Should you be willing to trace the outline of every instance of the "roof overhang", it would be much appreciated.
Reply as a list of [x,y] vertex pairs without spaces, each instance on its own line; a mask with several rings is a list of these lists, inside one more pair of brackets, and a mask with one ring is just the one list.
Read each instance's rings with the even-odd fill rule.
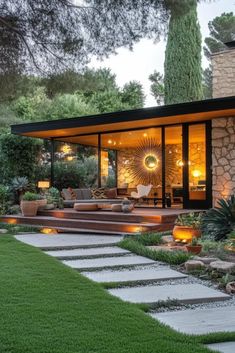
[[235,116],[235,96],[229,97],[206,100],[147,108],[133,110],[113,112],[104,114],[57,120],[23,124],[10,126],[12,133],[20,135],[40,138],[62,140],[73,141],[75,136],[118,131],[133,129],[175,124],[180,123],[210,120],[216,118]]

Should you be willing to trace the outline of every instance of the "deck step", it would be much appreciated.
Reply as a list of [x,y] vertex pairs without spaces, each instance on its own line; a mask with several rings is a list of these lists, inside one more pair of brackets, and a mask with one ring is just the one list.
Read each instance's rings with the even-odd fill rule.
[[131,233],[153,231],[163,231],[172,229],[172,224],[168,223],[164,224],[158,223],[139,223],[119,222],[91,220],[79,219],[73,219],[50,217],[43,216],[29,217],[24,217],[20,215],[16,215],[12,216],[0,216],[0,222],[15,224],[33,225],[36,226],[52,227],[56,229],[61,227],[65,229],[67,228],[74,229],[88,229],[92,231],[100,231],[122,233]]
[[112,212],[111,210],[89,211],[76,211],[72,209],[67,208],[62,210],[43,210],[38,212],[39,216],[72,219],[90,220],[105,221],[118,222],[137,223],[141,223],[145,222],[150,223],[173,223],[178,216],[175,214],[170,214],[162,215],[158,214],[157,210],[152,210],[152,214],[148,214],[145,210],[135,210],[131,213],[127,214],[119,212]]

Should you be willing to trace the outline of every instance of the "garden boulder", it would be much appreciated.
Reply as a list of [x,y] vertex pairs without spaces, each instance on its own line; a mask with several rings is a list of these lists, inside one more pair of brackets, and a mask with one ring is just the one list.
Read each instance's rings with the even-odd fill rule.
[[195,256],[193,259],[197,261],[201,261],[202,262],[206,265],[208,265],[212,262],[218,261],[220,259],[213,257],[205,257]]
[[187,260],[189,261],[185,262],[185,268],[187,272],[191,272],[197,270],[199,270],[205,267],[205,265],[202,261],[194,260]]
[[235,274],[235,263],[224,261],[217,260],[219,261],[210,262],[210,268],[219,272],[226,273]]

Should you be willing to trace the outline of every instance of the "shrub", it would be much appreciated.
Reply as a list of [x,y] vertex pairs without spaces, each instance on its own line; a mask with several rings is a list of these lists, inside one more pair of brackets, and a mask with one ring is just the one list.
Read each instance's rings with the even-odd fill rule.
[[157,245],[162,243],[162,234],[160,233],[140,233],[142,234],[137,234],[129,237],[129,239],[134,240],[138,242],[143,245],[148,246],[153,245]]
[[235,225],[235,196],[233,195],[227,200],[221,198],[218,202],[218,207],[213,208],[209,210],[203,215],[202,220],[202,225],[201,227],[204,234],[211,238],[217,240],[215,241],[226,239],[227,235],[234,229]]
[[191,227],[195,229],[199,229],[201,227],[202,213],[185,213],[187,214],[178,215],[177,220],[176,218],[175,224],[181,226],[186,226]]
[[10,196],[9,189],[5,186],[0,184],[0,215],[7,214],[10,206]]
[[31,192],[27,192],[23,195],[22,200],[25,201],[34,201],[39,200],[39,195],[35,193]]
[[27,177],[29,181],[34,181],[35,177],[35,172],[39,157],[39,154],[41,150],[42,142],[40,140],[27,137],[18,136],[10,134],[2,134],[0,137],[0,171],[2,179],[4,183],[9,183],[15,177]]

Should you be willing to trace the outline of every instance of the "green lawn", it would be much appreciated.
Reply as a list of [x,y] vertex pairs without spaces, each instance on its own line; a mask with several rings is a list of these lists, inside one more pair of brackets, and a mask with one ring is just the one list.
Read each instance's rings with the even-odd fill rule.
[[[165,327],[149,317],[137,306],[123,302],[109,295],[101,286],[88,280],[75,271],[66,267],[55,259],[51,258],[34,248],[20,243],[10,236],[0,236],[0,353],[127,353],[198,353],[210,352],[199,343],[200,338],[194,338],[179,334]],[[228,335],[229,339],[235,338],[235,335]],[[208,335],[202,341],[209,341]],[[221,336],[217,336],[212,339],[216,340]]]

